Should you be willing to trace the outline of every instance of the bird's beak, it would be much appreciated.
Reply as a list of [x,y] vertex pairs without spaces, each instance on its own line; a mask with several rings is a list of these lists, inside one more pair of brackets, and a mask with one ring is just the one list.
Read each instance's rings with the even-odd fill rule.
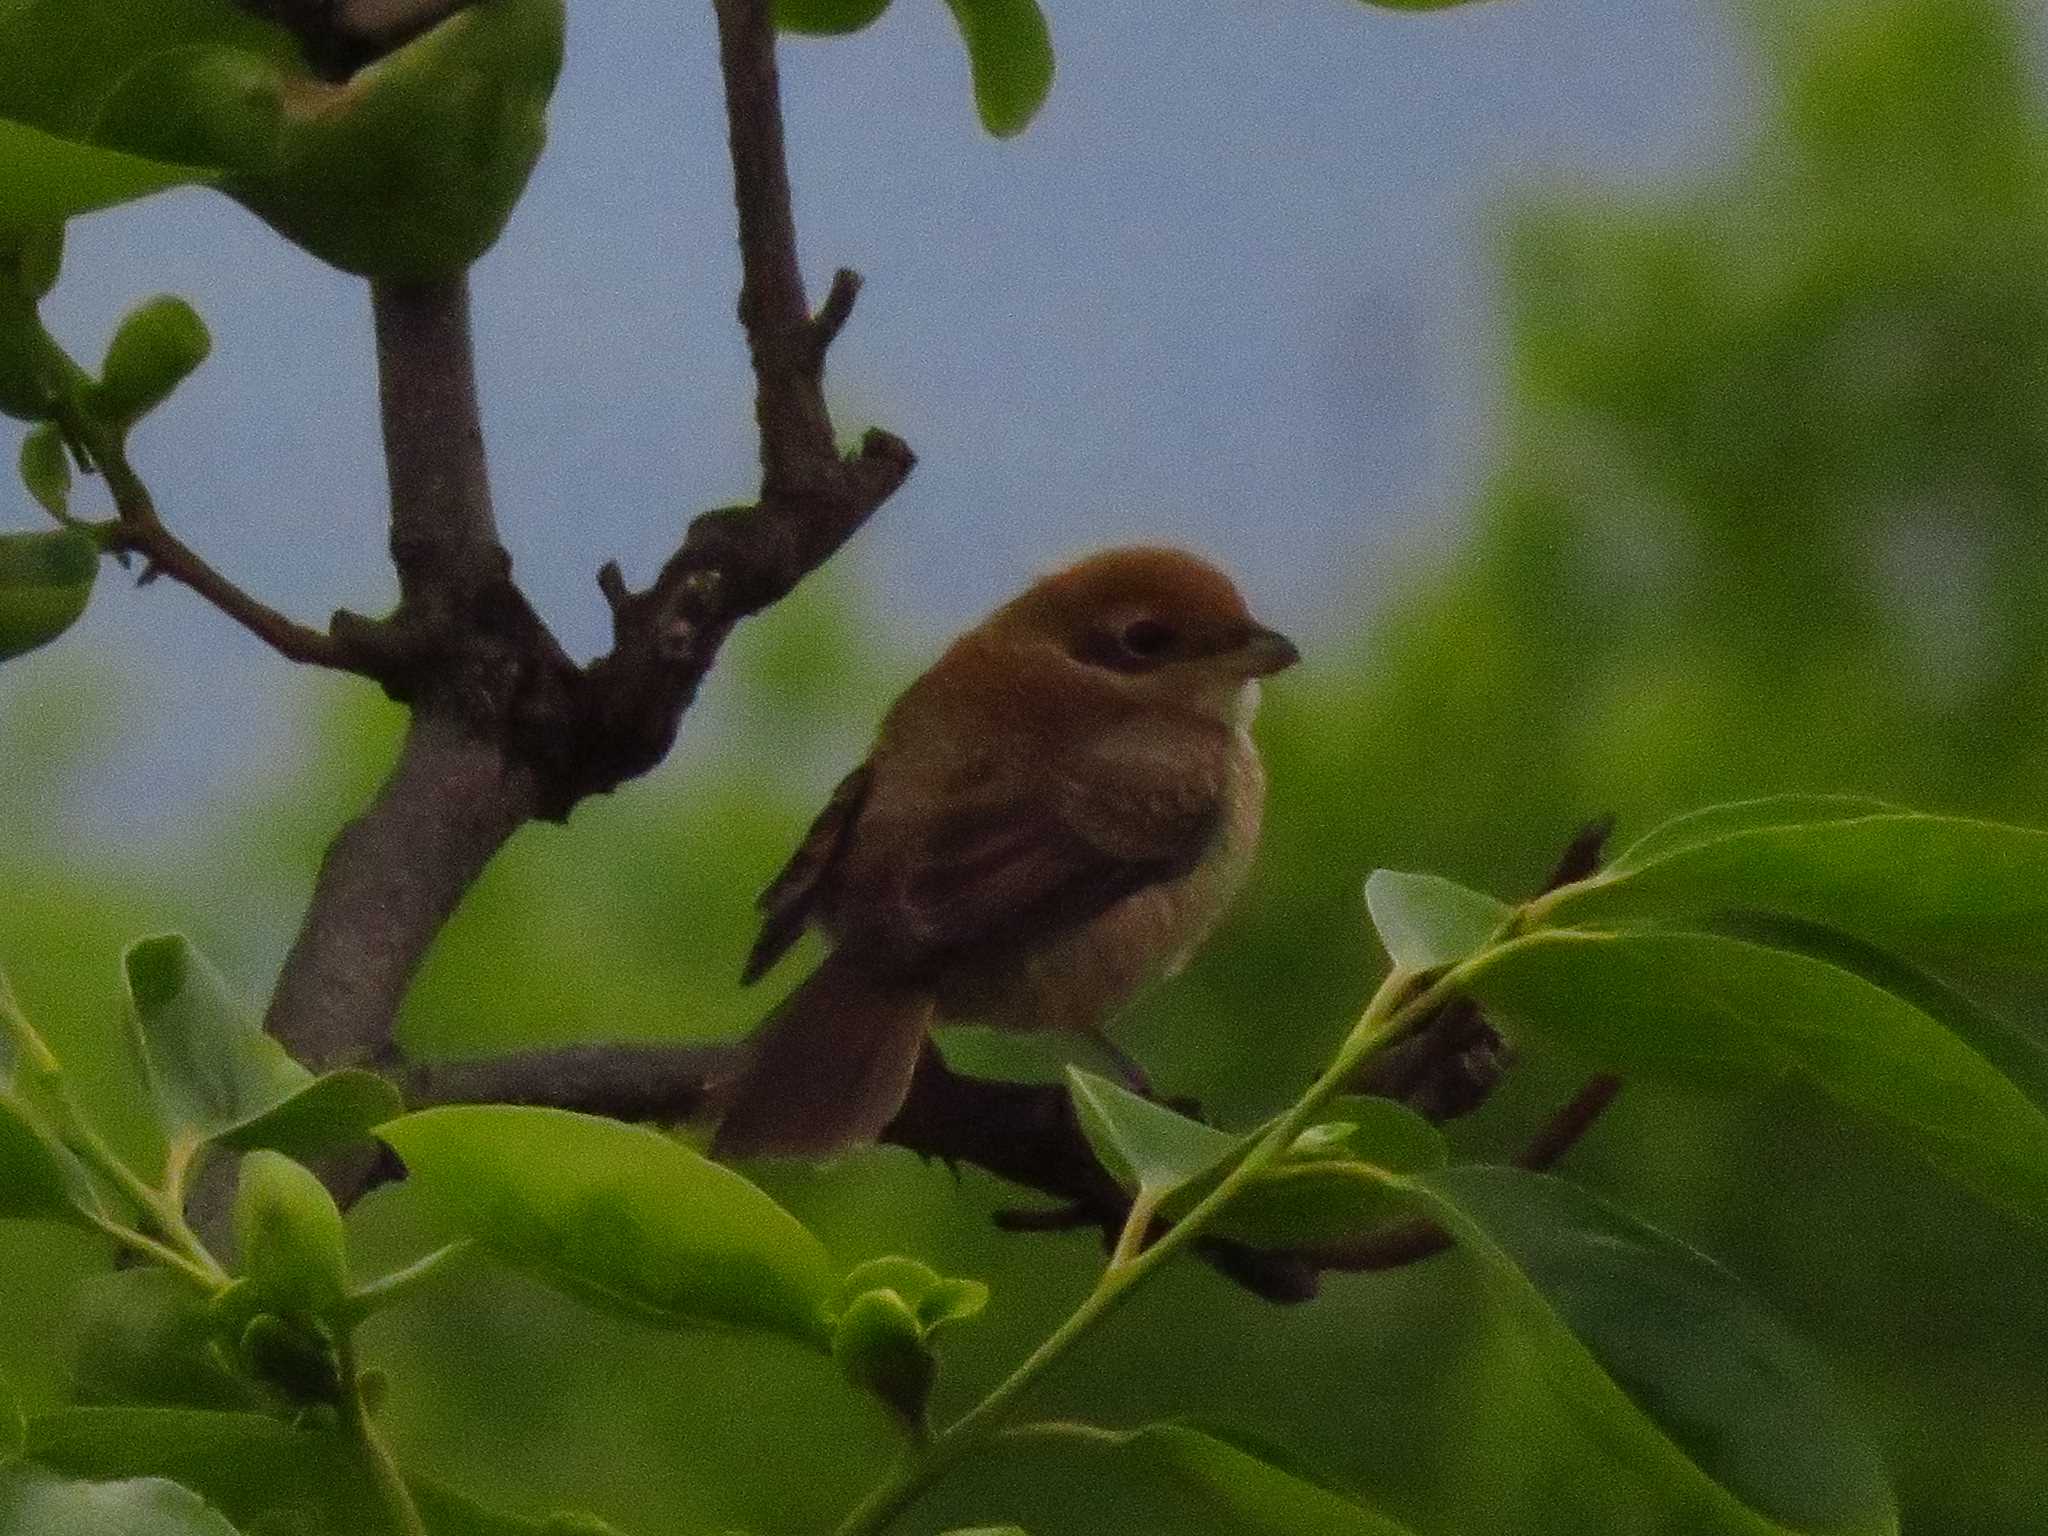
[[1253,627],[1240,650],[1247,676],[1256,677],[1270,675],[1286,669],[1300,660],[1299,651],[1292,641],[1275,631],[1262,627]]

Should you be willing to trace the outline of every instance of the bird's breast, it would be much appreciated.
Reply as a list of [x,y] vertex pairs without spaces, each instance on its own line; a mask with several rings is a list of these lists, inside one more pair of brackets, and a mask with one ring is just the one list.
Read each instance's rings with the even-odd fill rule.
[[1096,1029],[1138,992],[1155,981],[1177,974],[1215,926],[1243,885],[1259,840],[1265,789],[1264,771],[1247,732],[1236,730],[1226,766],[1222,817],[1213,844],[1187,873],[1134,891],[1086,922],[1051,935],[1013,960],[999,976],[984,976],[954,996],[940,996],[942,1016],[952,1020],[982,1022],[1009,1030]]

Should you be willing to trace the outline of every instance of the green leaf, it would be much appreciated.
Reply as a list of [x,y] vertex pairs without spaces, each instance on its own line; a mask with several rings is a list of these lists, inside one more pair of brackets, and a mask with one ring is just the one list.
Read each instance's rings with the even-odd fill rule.
[[397,1088],[386,1079],[364,1069],[344,1069],[317,1076],[269,1109],[228,1127],[213,1138],[218,1145],[243,1152],[266,1147],[301,1160],[363,1138],[371,1129],[402,1113],[405,1105]]
[[1630,870],[1674,852],[1723,839],[1734,834],[1763,828],[1857,819],[1872,814],[1899,814],[1902,808],[1874,798],[1847,794],[1789,794],[1711,806],[1679,815],[1655,827],[1609,862],[1607,873]]
[[195,42],[158,51],[128,70],[101,100],[90,128],[92,139],[160,160],[219,167],[224,179],[223,189],[232,192],[232,177],[278,175],[285,124],[286,81],[302,70],[294,48],[284,57],[234,44]]
[[20,1457],[25,1446],[26,1420],[20,1404],[11,1386],[4,1377],[0,1377],[0,1469]]
[[0,1095],[0,1218],[49,1219],[90,1226],[89,1214],[99,1211],[99,1202],[88,1174],[73,1152],[61,1145],[32,1109],[11,1096]]
[[438,1108],[403,1116],[377,1131],[406,1162],[411,1183],[455,1226],[506,1261],[588,1302],[661,1327],[713,1323],[779,1332],[823,1350],[831,1342],[824,1314],[835,1283],[823,1245],[793,1217],[742,1176],[653,1131],[553,1109],[491,1105]]
[[1896,1508],[1879,1458],[1837,1393],[1817,1356],[1710,1259],[1558,1178],[1506,1168],[1465,1166],[1404,1183],[1483,1268],[1540,1377],[1593,1440],[1717,1530],[1873,1536],[1897,1531]]
[[214,1307],[188,1279],[167,1269],[153,1266],[105,1273],[86,1280],[70,1313],[70,1367],[75,1398],[82,1405],[142,1405],[247,1410],[261,1405],[252,1386],[230,1369],[216,1343],[219,1334]]
[[176,186],[211,181],[217,173],[209,167],[172,164],[66,139],[20,122],[0,117],[0,232],[61,223],[70,217],[144,197]]
[[[35,1416],[28,1423],[28,1452],[35,1460],[69,1474],[88,1477],[133,1475],[137,1470],[168,1477],[196,1490],[239,1525],[255,1528],[268,1517],[295,1536],[357,1536],[389,1530],[389,1515],[354,1443],[338,1433],[297,1430],[268,1415],[188,1410],[89,1408]],[[407,1479],[431,1536],[615,1536],[609,1527],[587,1514],[520,1518],[492,1511],[435,1480],[410,1474]]]
[[1915,1005],[1843,969],[1809,957],[1714,935],[1658,932],[1611,934],[1539,933],[1504,946],[1470,977],[1470,990],[1497,1019],[1568,1041],[1609,1069],[1694,1085],[1766,1081],[1797,1073],[1845,1107],[1868,1118],[1979,1195],[2038,1221],[2048,1221],[2048,1117],[1988,1062]]
[[83,529],[69,527],[29,533],[0,534],[0,660],[23,654],[55,639],[80,618],[89,600],[101,559],[97,541]]
[[122,965],[135,1058],[151,1090],[162,1128],[171,1142],[204,1140],[270,1109],[311,1082],[312,1074],[291,1059],[280,1044],[264,1035],[254,1015],[232,994],[223,978],[180,934],[137,939],[124,950]]
[[1437,876],[1379,869],[1366,881],[1365,896],[1370,915],[1394,963],[1402,969],[1419,972],[1436,970],[1456,963],[1479,949],[1501,932],[1513,915],[1512,909],[1491,897]]
[[91,392],[91,406],[100,417],[124,429],[159,404],[211,353],[211,337],[203,320],[187,302],[173,295],[158,295],[132,308],[122,319],[108,348],[98,386]]
[[1237,1150],[1243,1139],[1211,1128],[1080,1068],[1068,1067],[1067,1078],[1081,1127],[1101,1164],[1128,1189],[1155,1199],[1214,1167]]
[[[1372,1230],[1406,1212],[1374,1171],[1425,1171],[1443,1166],[1449,1157],[1440,1133],[1419,1116],[1392,1101],[1363,1097],[1338,1100],[1330,1112],[1344,1117],[1306,1131],[1292,1150],[1255,1176],[1215,1220],[1215,1233],[1261,1247],[1288,1247],[1330,1242]],[[1206,1126],[1095,1075],[1070,1066],[1067,1073],[1081,1126],[1103,1167],[1134,1197],[1153,1199],[1167,1219],[1178,1219],[1216,1187],[1247,1140]]]
[[306,1168],[278,1152],[258,1149],[242,1159],[233,1216],[239,1261],[256,1294],[288,1316],[318,1317],[333,1309],[351,1289],[342,1216],[327,1188]]
[[1825,926],[1764,914],[1752,914],[1715,924],[1716,931],[1806,955],[1851,972],[1916,1006],[1992,1065],[2042,1111],[2048,1114],[2048,1046],[1943,980],[1886,951]]
[[422,280],[464,269],[494,243],[514,208],[545,142],[545,111],[563,60],[563,0],[484,0],[470,4],[336,86],[308,76],[288,82],[273,171],[230,176],[224,189],[296,243],[341,269],[376,278]]
[[46,296],[54,286],[61,271],[65,237],[65,225],[49,224],[10,232],[0,239],[0,250],[7,253],[0,257],[0,267],[9,268],[6,284],[32,303]]
[[943,1536],[1030,1536],[1022,1527],[1012,1525],[997,1527],[958,1528],[943,1533]]
[[402,1108],[395,1090],[373,1074],[352,1070],[316,1077],[293,1060],[231,993],[219,973],[178,934],[136,940],[122,956],[133,1048],[167,1139],[174,1143],[213,1140],[243,1150],[264,1146],[303,1157],[354,1139]]
[[1371,1095],[1346,1095],[1328,1101],[1319,1113],[1326,1118],[1302,1134],[1287,1157],[1339,1156],[1365,1162],[1393,1172],[1432,1172],[1447,1165],[1450,1152],[1442,1131],[1426,1118],[1399,1101]]
[[1036,0],[947,0],[968,53],[975,101],[983,127],[995,137],[1010,137],[1022,131],[1037,113],[1051,89],[1055,66],[1049,27]]
[[1201,1527],[1220,1536],[1406,1536],[1407,1527],[1361,1505],[1346,1494],[1305,1479],[1216,1436],[1186,1425],[1158,1424],[1117,1437],[1128,1453],[1149,1462],[1198,1498],[1215,1524]]
[[810,35],[845,35],[862,30],[880,16],[888,7],[890,0],[775,0],[774,13],[776,26],[782,31]]
[[937,1373],[937,1362],[926,1341],[926,1331],[909,1304],[893,1289],[871,1289],[855,1297],[837,1319],[832,1332],[831,1354],[850,1384],[877,1397],[907,1424],[921,1429],[926,1423],[926,1408]]
[[61,519],[67,515],[71,480],[71,464],[60,433],[54,424],[46,423],[30,431],[24,439],[20,453],[19,468],[22,479],[31,496],[53,516]]
[[[1386,1099],[1359,1097],[1335,1101],[1325,1112],[1346,1117],[1314,1128],[1298,1139],[1294,1150],[1259,1172],[1219,1215],[1211,1228],[1216,1234],[1265,1248],[1313,1247],[1370,1233],[1409,1215],[1404,1202],[1380,1175],[1384,1173],[1428,1173],[1448,1163],[1448,1147],[1439,1129],[1405,1106]],[[1177,1191],[1164,1208],[1170,1218],[1183,1214],[1216,1185],[1214,1170]]]
[[192,1492],[166,1480],[147,1478],[101,1483],[70,1482],[30,1468],[0,1472],[0,1536],[237,1536],[235,1527]]
[[316,1323],[263,1310],[248,1320],[235,1343],[235,1357],[242,1370],[252,1379],[265,1385],[294,1410],[315,1406],[337,1406],[342,1400],[342,1370],[332,1337]]
[[[149,149],[111,140],[97,130],[107,97],[159,56],[220,44],[281,62],[299,56],[294,38],[280,27],[259,21],[229,0],[10,0],[0,11],[0,116],[27,122],[76,141],[102,143],[149,154]],[[158,116],[176,116],[176,103],[159,99]]]
[[1824,924],[1880,945],[1967,962],[2048,968],[2048,832],[1996,823],[1892,811],[1831,821],[1746,828],[1708,842],[1656,852],[1641,862],[1565,889],[1543,907],[1545,921],[1577,925],[1755,909]]
[[0,1093],[16,1087],[16,1075],[25,1063],[31,1079],[45,1079],[55,1077],[60,1069],[57,1059],[21,1010],[4,967],[0,967]]
[[836,1319],[854,1299],[871,1290],[892,1289],[913,1310],[921,1326],[927,1330],[951,1323],[973,1319],[985,1308],[989,1295],[986,1284],[968,1279],[948,1279],[919,1261],[899,1256],[885,1256],[858,1264],[840,1283],[833,1299],[827,1304],[827,1315]]

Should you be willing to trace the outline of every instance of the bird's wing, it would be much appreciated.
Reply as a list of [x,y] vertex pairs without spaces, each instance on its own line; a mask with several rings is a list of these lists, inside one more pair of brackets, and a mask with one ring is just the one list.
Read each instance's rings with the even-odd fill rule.
[[1146,716],[1096,732],[1045,762],[1021,752],[971,766],[937,798],[898,797],[882,783],[863,811],[858,837],[837,873],[842,893],[837,906],[840,942],[879,970],[913,975],[958,957],[1003,950],[1024,937],[1085,921],[1132,892],[1191,870],[1209,848],[1220,825],[1230,743],[1228,729],[1195,717]]
[[757,906],[763,914],[763,926],[742,971],[742,985],[750,984],[766,972],[794,945],[815,913],[829,874],[838,862],[869,789],[872,769],[866,762],[844,777],[783,869],[757,899]]

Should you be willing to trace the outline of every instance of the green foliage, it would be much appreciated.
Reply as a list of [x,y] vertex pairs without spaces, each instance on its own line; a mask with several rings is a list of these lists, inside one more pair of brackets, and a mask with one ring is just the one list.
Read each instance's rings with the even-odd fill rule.
[[1640,915],[1759,911],[1822,922],[1871,941],[1969,963],[2041,967],[2048,952],[2048,832],[1953,818],[1891,812],[1809,823],[1744,827],[1677,847],[1662,844],[1596,881],[1583,882],[1551,905],[1550,912],[1566,922],[1610,922]]
[[[208,180],[214,175],[208,168],[167,163],[109,149],[74,142],[0,115],[0,232],[19,231],[57,224],[76,215],[142,198],[175,186]],[[0,102],[0,112],[13,104]]]
[[418,280],[463,268],[495,242],[524,188],[545,139],[545,108],[560,69],[564,22],[562,0],[479,0],[337,87],[286,75],[273,86],[283,110],[264,171],[239,171],[223,187],[290,239],[338,267],[367,276]]
[[[1326,1061],[1364,987],[1356,876],[1375,864],[1443,870],[1467,887],[1527,892],[1574,825],[1608,808],[1634,829],[1706,801],[1794,791],[1663,825],[1465,978],[1516,1028],[1521,1053],[1506,1091],[1451,1133],[1462,1164],[1514,1149],[1589,1065],[1626,1064],[1631,1086],[1571,1165],[1581,1183],[1728,1259],[1764,1302],[1682,1244],[1576,1188],[1444,1165],[1443,1136],[1367,1106],[1333,1101],[1216,1227],[1278,1241],[1367,1232],[1424,1198],[1474,1255],[1400,1275],[1331,1278],[1315,1306],[1277,1316],[1195,1273],[1161,1280],[1173,1334],[1133,1310],[1060,1385],[1060,1411],[1129,1423],[1219,1392],[1360,1484],[1363,1501],[1218,1440],[1205,1479],[1174,1471],[1151,1428],[1098,1480],[967,1466],[908,1522],[925,1531],[1018,1515],[1038,1534],[1340,1530],[1369,1501],[1426,1530],[1885,1529],[1887,1495],[1826,1376],[1866,1403],[1910,1530],[2042,1530],[2038,1434],[2048,1362],[2038,1234],[1953,1194],[1956,1178],[1998,1204],[2040,1208],[2043,1007],[2038,972],[2037,837],[1967,818],[2039,819],[2048,791],[2048,570],[2039,537],[2048,455],[2036,384],[2048,365],[2048,159],[2009,18],[1981,0],[1885,0],[1773,17],[1769,39],[1783,100],[1735,172],[1656,199],[1533,195],[1506,220],[1511,415],[1465,551],[1408,583],[1345,668],[1272,687],[1259,727],[1274,793],[1257,883],[1212,951],[1133,1014],[1127,1038],[1157,1078],[1229,1126],[1256,1124]],[[427,1053],[593,1038],[729,1035],[762,1008],[729,980],[746,943],[744,892],[774,870],[816,786],[903,667],[865,659],[858,616],[805,607],[736,637],[736,670],[762,720],[688,778],[579,810],[573,836],[526,836],[489,873],[430,960],[407,1016],[407,1043]],[[468,1272],[380,1318],[374,1340],[405,1447],[531,1504],[590,1501],[645,1529],[814,1524],[873,1475],[874,1442],[837,1433],[831,1367],[816,1354],[565,1320],[545,1296]],[[316,849],[382,770],[392,716],[362,703],[232,836],[118,881],[78,878],[76,849],[34,831],[77,748],[11,712],[0,922],[25,988],[96,1112],[124,1108],[97,1042],[109,935],[185,871],[233,865],[247,889],[206,893],[234,975],[262,976],[276,909],[300,898]],[[259,1415],[52,1412],[44,1311],[0,1306],[0,1339],[33,1413],[29,1450],[72,1477],[174,1476],[253,1529],[381,1530],[378,1495],[340,1434]],[[984,1390],[1051,1329],[1096,1266],[1091,1246],[989,1233],[986,1210],[1012,1194],[884,1151],[820,1177],[780,1172],[774,1194],[838,1256],[907,1250],[991,1280],[1001,1303],[952,1341],[933,1405]],[[268,82],[297,66],[212,0],[98,0],[94,50],[0,49],[0,105],[42,80],[50,133],[86,146],[95,112],[127,134],[198,79],[217,142],[261,146],[284,132]],[[906,1259],[837,1272],[822,1259],[800,1290],[819,1347],[858,1306],[906,1346],[946,1281]],[[1182,1215],[1207,1184],[1175,1181],[1174,1137],[1235,1156],[1234,1135],[1142,1120],[1103,1083],[1094,1134]],[[1431,971],[1473,957],[1493,906],[1413,876],[1399,887],[1403,963]],[[64,1216],[77,1159],[39,1108],[25,1152],[44,1215]],[[0,350],[32,418],[77,381],[20,327]],[[350,1243],[415,1254],[425,1180],[353,1218]],[[65,1235],[40,1225],[0,1262],[8,1299],[30,1293]],[[9,259],[17,328],[55,271],[48,240]],[[414,1482],[432,1529],[543,1530],[495,1516],[451,1526],[442,1495]],[[236,1314],[222,1380],[246,1390],[250,1315]],[[1126,1477],[1186,1498],[1139,1509]],[[1000,1049],[967,1036],[945,1043],[967,1065]],[[1507,1326],[1475,1323],[1478,1279]],[[480,1137],[478,1189],[521,1186],[489,1168]],[[1816,1338],[1827,1372],[1770,1315]],[[1876,1134],[1844,1139],[1843,1109]]]
[[516,1105],[433,1108],[382,1125],[377,1133],[404,1159],[410,1180],[450,1224],[506,1261],[569,1294],[636,1320],[668,1327],[710,1323],[777,1332],[817,1348],[830,1347],[824,1308],[834,1283],[824,1248],[794,1218],[741,1176],[652,1131],[590,1116]]
[[1195,1494],[1206,1518],[1203,1528],[1224,1536],[1405,1536],[1407,1528],[1358,1504],[1349,1496],[1292,1473],[1223,1439],[1190,1426],[1161,1423],[1121,1437],[1126,1455],[1154,1463]]
[[122,957],[134,1062],[149,1088],[162,1133],[173,1150],[211,1141],[245,1152],[262,1146],[304,1157],[355,1140],[402,1108],[395,1089],[374,1074],[352,1069],[314,1077],[262,1031],[260,1021],[233,996],[218,971],[179,934],[137,940]]
[[998,137],[1012,137],[1027,127],[1050,93],[1055,67],[1049,27],[1036,0],[947,0],[968,53],[975,104],[985,130]]
[[[32,1417],[28,1427],[28,1453],[36,1463],[79,1477],[103,1476],[111,1468],[146,1467],[197,1491],[239,1525],[290,1531],[295,1536],[357,1536],[389,1528],[377,1488],[345,1438],[329,1431],[294,1429],[267,1415],[141,1408],[79,1408]],[[430,1536],[613,1536],[611,1528],[587,1516],[518,1517],[492,1511],[432,1479],[416,1478],[409,1483]]]
[[1497,900],[1437,876],[1380,869],[1371,874],[1364,889],[1367,908],[1392,961],[1403,969],[1420,972],[1438,969],[1461,960],[1493,938],[1511,918],[1511,910]]
[[107,350],[97,387],[90,394],[90,407],[102,420],[122,431],[163,401],[209,355],[212,340],[204,322],[188,303],[172,295],[159,295],[134,307],[123,317]]
[[129,1404],[246,1411],[261,1406],[252,1384],[234,1370],[222,1348],[215,1306],[184,1277],[154,1266],[97,1274],[82,1290],[72,1313],[69,1366],[75,1402],[89,1407]]
[[[1387,1224],[1402,1207],[1380,1176],[1382,1172],[1421,1173],[1441,1168],[1449,1158],[1441,1132],[1405,1107],[1383,1099],[1352,1098],[1325,1105],[1326,1118],[1302,1133],[1288,1153],[1255,1174],[1244,1192],[1218,1215],[1213,1228],[1221,1235],[1259,1246],[1282,1248],[1312,1246],[1356,1237]],[[1176,1220],[1207,1196],[1249,1148],[1253,1137],[1226,1134],[1071,1066],[1067,1075],[1082,1128],[1099,1160],[1134,1198]]]
[[1471,976],[1473,993],[1526,1036],[1563,1038],[1604,1066],[1649,1079],[1712,1087],[1800,1073],[1826,1094],[1894,1135],[1984,1197],[2048,1223],[2048,1117],[1989,1063],[1911,1003],[1845,970],[1802,956],[1703,933],[1540,933],[1488,957]]
[[93,536],[80,528],[64,528],[41,532],[0,534],[0,661],[50,643],[79,619],[88,603],[99,567],[100,549]]
[[83,1222],[99,1207],[90,1179],[74,1155],[60,1144],[33,1109],[10,1096],[0,1097],[0,1216]]
[[877,19],[887,8],[891,0],[776,0],[774,14],[778,29],[794,33],[814,35],[843,35],[861,30]]
[[560,0],[478,0],[339,84],[322,78],[306,65],[290,35],[225,0],[27,0],[0,15],[0,169],[2,227],[54,223],[77,213],[195,180],[214,183],[316,256],[362,276],[421,279],[461,269],[494,243],[521,192],[545,138],[544,114],[561,62],[563,15]]
[[341,1214],[325,1187],[309,1170],[280,1153],[259,1149],[243,1157],[233,1215],[238,1258],[256,1294],[286,1315],[317,1317],[335,1308],[351,1289]]
[[66,516],[71,482],[70,462],[60,434],[53,424],[45,423],[24,436],[19,458],[19,470],[24,484],[38,504],[54,517],[62,519]]
[[988,1288],[976,1281],[945,1278],[916,1260],[893,1256],[858,1264],[846,1277],[826,1310],[832,1328],[831,1353],[850,1383],[882,1400],[914,1434],[928,1433],[927,1408],[939,1367],[930,1340],[937,1328],[979,1316],[988,1301]]
[[26,1421],[18,1399],[4,1377],[0,1377],[0,1470],[20,1456],[25,1446]]
[[838,1317],[832,1334],[831,1352],[848,1382],[878,1398],[916,1433],[927,1433],[927,1406],[937,1373],[937,1360],[928,1347],[917,1315],[896,1291],[876,1288],[855,1296]]
[[1243,1139],[1208,1127],[1080,1068],[1068,1067],[1067,1079],[1081,1127],[1102,1166],[1134,1193],[1156,1201],[1227,1160],[1243,1148]]
[[99,1483],[69,1482],[30,1470],[0,1471],[0,1531],[9,1536],[237,1536],[235,1528],[190,1491],[158,1478]]
[[1759,1306],[1733,1277],[1703,1256],[1559,1179],[1504,1168],[1464,1167],[1409,1182],[1430,1214],[1485,1266],[1492,1288],[1528,1347],[1533,1368],[1590,1437],[1705,1528],[1732,1531],[1896,1532],[1897,1517],[1881,1463],[1810,1349]]
[[944,1277],[920,1261],[889,1255],[856,1265],[841,1282],[827,1309],[828,1316],[839,1316],[860,1296],[874,1290],[887,1289],[901,1298],[924,1331],[952,1323],[970,1320],[981,1314],[988,1301],[988,1287],[975,1280]]

